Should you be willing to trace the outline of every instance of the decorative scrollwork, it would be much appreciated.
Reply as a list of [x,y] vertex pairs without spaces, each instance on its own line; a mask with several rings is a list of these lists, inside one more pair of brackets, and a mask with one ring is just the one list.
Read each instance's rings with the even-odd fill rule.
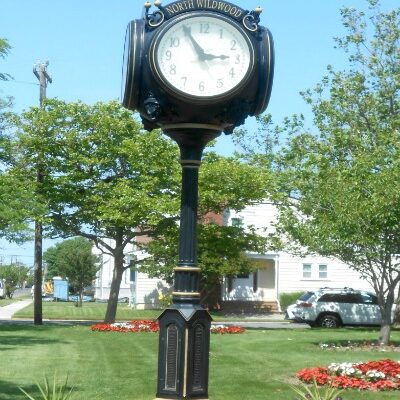
[[160,1],[155,1],[155,6],[160,8],[152,13],[149,13],[150,7],[151,9],[151,4],[148,2],[145,3],[145,19],[149,26],[154,28],[159,26],[164,22],[165,18],[162,7]]
[[165,17],[164,13],[160,10],[158,10],[153,13],[148,15],[148,24],[152,27],[156,27],[160,25],[164,22],[165,18]]
[[262,9],[261,8],[257,8],[257,9],[248,13],[243,19],[243,24],[246,29],[252,32],[256,32],[258,29],[258,25],[260,22],[260,15],[262,11]]

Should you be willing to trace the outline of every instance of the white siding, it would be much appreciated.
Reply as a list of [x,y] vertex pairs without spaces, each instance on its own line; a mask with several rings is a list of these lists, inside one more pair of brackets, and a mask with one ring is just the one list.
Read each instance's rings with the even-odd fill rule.
[[[159,295],[168,291],[169,287],[164,281],[154,278],[149,278],[147,274],[137,271],[135,283],[130,281],[130,269],[127,269],[123,275],[120,288],[119,298],[128,298],[131,305],[139,309],[159,307]],[[98,249],[94,247],[93,252],[101,257],[102,263],[102,268],[98,271],[95,287],[95,298],[98,300],[108,300],[109,296],[114,266],[114,259],[111,255],[104,254]],[[126,250],[126,256],[133,255],[139,258],[145,256],[139,252],[135,252],[132,245],[127,245]]]
[[[285,292],[291,292],[316,289],[322,287],[350,287],[357,289],[372,290],[371,284],[361,278],[360,274],[353,270],[338,260],[317,256],[298,257],[285,252],[280,252],[276,254],[264,255],[248,255],[252,257],[270,259],[275,259],[275,265],[276,280],[275,285],[275,298],[279,300],[279,294]],[[260,204],[249,206],[240,212],[228,211],[225,215],[225,220],[228,225],[232,225],[232,218],[241,218],[245,228],[251,226],[257,229],[258,233],[262,235],[267,235],[275,231],[274,224],[277,217],[278,210],[271,202],[265,202]],[[233,289],[229,294],[225,283],[223,296],[227,300],[259,300],[260,296],[253,293],[251,275],[248,280],[238,279],[233,280]],[[311,264],[311,278],[307,279],[303,278],[303,264]],[[327,265],[327,275],[326,279],[319,279],[319,265]]]
[[[351,269],[346,265],[337,260],[322,257],[312,256],[301,258],[285,253],[279,253],[279,293],[317,289],[323,287],[350,287],[356,289],[373,290],[367,281],[363,280],[357,272]],[[318,265],[327,265],[327,279],[318,279]],[[303,264],[311,264],[312,275],[311,278],[303,278]]]

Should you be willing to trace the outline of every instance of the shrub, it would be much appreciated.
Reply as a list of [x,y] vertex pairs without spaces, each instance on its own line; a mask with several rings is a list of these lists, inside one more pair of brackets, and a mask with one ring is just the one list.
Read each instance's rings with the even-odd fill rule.
[[279,297],[280,305],[281,305],[281,309],[284,311],[286,310],[288,306],[296,302],[297,299],[305,293],[305,291],[296,291],[298,292],[293,292],[281,293]]

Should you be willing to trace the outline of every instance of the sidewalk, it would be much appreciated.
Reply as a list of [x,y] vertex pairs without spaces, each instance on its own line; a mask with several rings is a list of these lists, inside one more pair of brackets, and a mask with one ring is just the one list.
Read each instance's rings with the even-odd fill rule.
[[14,314],[18,311],[24,308],[33,302],[30,298],[26,300],[20,300],[6,306],[0,307],[0,320],[11,320]]

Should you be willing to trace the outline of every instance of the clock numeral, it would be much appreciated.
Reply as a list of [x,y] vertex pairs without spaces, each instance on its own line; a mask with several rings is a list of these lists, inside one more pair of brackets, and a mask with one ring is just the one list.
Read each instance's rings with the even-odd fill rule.
[[175,64],[171,64],[170,67],[170,75],[176,75],[176,66]]
[[170,47],[179,47],[180,43],[180,39],[179,38],[175,38],[174,37],[170,38]]
[[200,33],[202,33],[206,34],[210,33],[210,25],[207,23],[201,23],[200,26]]
[[166,54],[166,61],[170,61],[172,57],[172,52],[169,50],[167,50],[165,54]]
[[183,80],[183,86],[186,87],[187,79],[187,77],[181,77],[181,80]]
[[236,46],[237,42],[234,40],[232,40],[231,43],[231,50],[233,51],[237,50]]
[[234,68],[231,68],[229,72],[229,74],[233,79],[235,76],[235,72]]
[[223,86],[223,80],[222,79],[218,79],[217,82],[217,88],[222,88]]
[[240,64],[241,60],[240,59],[240,55],[236,55],[235,60],[235,64]]
[[201,81],[199,84],[199,89],[202,93],[205,89],[205,85],[204,81]]
[[220,39],[223,39],[223,31],[224,33],[223,29],[220,29],[219,33],[220,31]]

